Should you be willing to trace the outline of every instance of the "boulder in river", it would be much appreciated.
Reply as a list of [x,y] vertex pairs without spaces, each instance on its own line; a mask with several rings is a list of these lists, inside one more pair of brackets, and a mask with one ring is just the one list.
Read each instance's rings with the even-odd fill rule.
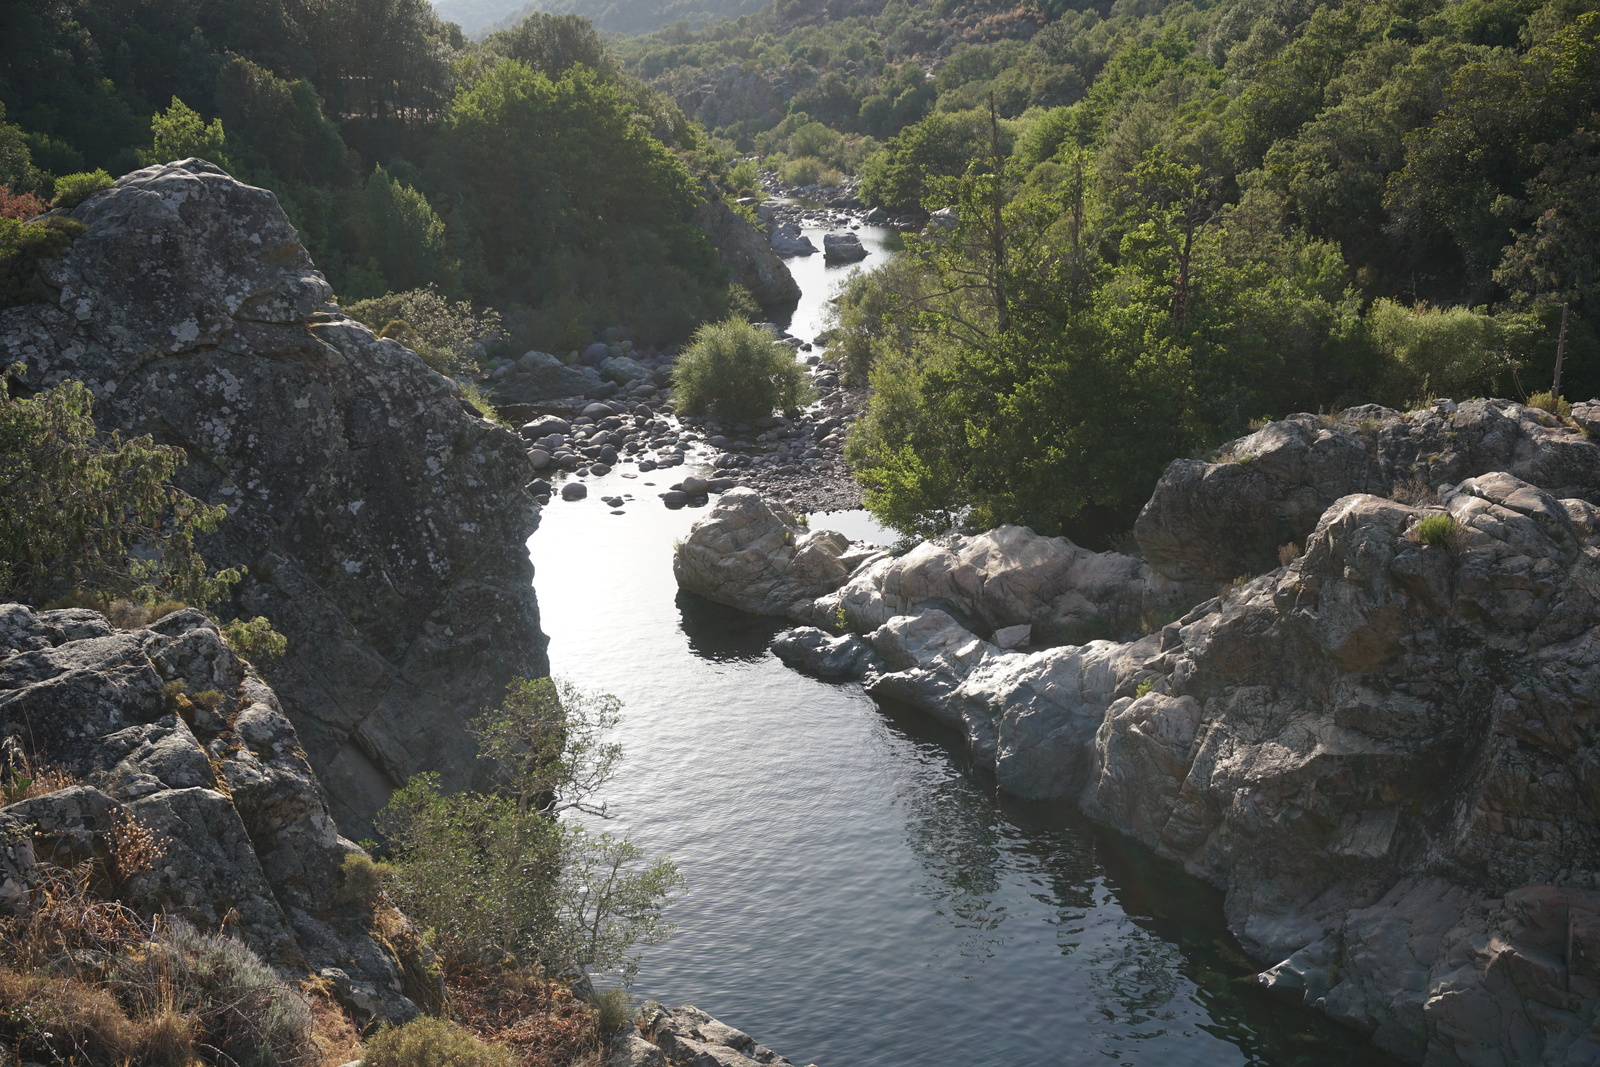
[[830,262],[838,262],[842,263],[857,262],[866,258],[869,254],[856,233],[844,233],[842,234],[828,234],[823,237],[825,258]]
[[696,209],[695,220],[709,236],[721,264],[728,269],[731,280],[747,289],[765,314],[786,319],[797,305],[801,295],[798,284],[780,258],[777,248],[747,220],[730,209],[719,196],[712,196]]
[[818,251],[810,238],[804,235],[797,224],[790,222],[781,222],[773,227],[770,238],[771,248],[780,256],[805,256],[814,254]]
[[464,719],[497,700],[511,678],[548,670],[524,542],[538,524],[522,440],[478,416],[453,381],[429,368],[416,353],[344,316],[271,192],[243,184],[207,162],[192,159],[131,172],[69,212],[88,229],[43,270],[54,289],[49,302],[0,309],[0,362],[22,364],[21,385],[32,391],[79,379],[94,393],[97,425],[184,448],[189,459],[174,480],[209,504],[226,504],[231,514],[204,546],[214,565],[249,567],[229,607],[243,615],[265,614],[288,639],[290,652],[275,668],[275,688],[346,832],[360,838],[392,789],[419,771],[437,771],[445,788],[469,788],[485,774]]
[[812,600],[842,584],[850,574],[838,559],[850,547],[847,537],[831,531],[808,532],[784,506],[765,501],[755,490],[735,487],[722,493],[709,513],[696,523],[674,556],[674,573],[680,588],[753,614],[783,615],[795,603]]

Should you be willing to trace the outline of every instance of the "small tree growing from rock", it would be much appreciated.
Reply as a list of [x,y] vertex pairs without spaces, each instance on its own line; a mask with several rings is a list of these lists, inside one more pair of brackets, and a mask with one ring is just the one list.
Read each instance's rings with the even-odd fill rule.
[[750,421],[770,414],[775,408],[793,412],[809,402],[811,391],[803,371],[790,350],[777,344],[765,330],[741,319],[734,318],[700,327],[678,360],[673,370],[674,398],[679,411],[689,415],[710,416],[726,422]]

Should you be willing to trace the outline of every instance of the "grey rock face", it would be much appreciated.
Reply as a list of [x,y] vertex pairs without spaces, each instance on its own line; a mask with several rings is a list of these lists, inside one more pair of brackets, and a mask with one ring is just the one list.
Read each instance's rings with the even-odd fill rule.
[[537,511],[522,487],[532,473],[516,437],[471,414],[453,382],[427,368],[414,353],[342,316],[272,193],[241,184],[203,161],[190,160],[134,172],[71,212],[89,228],[46,273],[58,292],[56,302],[0,310],[0,360],[25,364],[24,383],[35,389],[78,378],[95,391],[97,423],[186,448],[190,461],[178,476],[183,487],[206,502],[227,504],[231,516],[204,547],[217,565],[245,564],[250,574],[236,591],[237,611],[268,616],[290,640],[290,653],[276,672],[278,690],[343,826],[360,836],[394,787],[419,770],[437,770],[450,787],[470,785],[477,767],[462,718],[495,701],[509,678],[547,670],[524,542],[537,523]]
[[[1263,983],[1370,1033],[1379,1046],[1423,1064],[1580,1064],[1600,1057],[1600,917],[1600,794],[1592,787],[1600,713],[1600,508],[1592,501],[1600,454],[1582,434],[1500,400],[1429,412],[1347,414],[1332,427],[1298,416],[1234,444],[1249,463],[1174,465],[1140,523],[1150,566],[1125,568],[1088,601],[1116,605],[1152,573],[1191,593],[1237,567],[1265,568],[1144,637],[1011,653],[980,638],[994,626],[1047,611],[1068,549],[1029,537],[984,535],[1002,560],[978,560],[973,539],[956,539],[874,564],[797,615],[841,613],[875,651],[857,674],[870,691],[910,702],[965,733],[975,755],[1012,794],[1072,798],[1093,818],[1127,833],[1224,889],[1229,925],[1268,967]],[[1290,563],[1267,567],[1260,556],[1293,536],[1305,547]],[[1399,500],[1362,492],[1323,499],[1359,477],[1389,488]],[[1216,565],[1229,549],[1228,516],[1241,524],[1235,558]],[[1371,451],[1351,448],[1357,434],[1377,435]],[[1447,443],[1459,451],[1433,453],[1418,441]],[[1424,519],[1455,530],[1425,536]]]
[[1338,498],[1354,493],[1388,495],[1403,485],[1418,495],[1486,472],[1505,471],[1561,498],[1579,498],[1600,504],[1600,446],[1564,427],[1546,413],[1504,400],[1475,400],[1406,414],[1371,405],[1349,409],[1332,418],[1298,413],[1220,448],[1220,462],[1177,460],[1169,466],[1135,524],[1135,535],[1150,566],[1176,581],[1217,583],[1261,573],[1276,567],[1279,546],[1304,543],[1325,510]]
[[[723,1023],[690,1004],[670,1011],[659,1009],[641,1024],[649,1041],[673,1064],[689,1064],[695,1067],[750,1067],[753,1063],[773,1067],[792,1067],[792,1061],[759,1044],[747,1034]],[[632,1062],[651,1063],[650,1059],[639,1059]]]
[[360,848],[340,836],[301,742],[270,688],[223,644],[213,623],[198,611],[183,610],[142,631],[115,631],[102,619],[89,635],[84,612],[39,612],[11,603],[0,607],[5,626],[0,646],[0,730],[18,739],[34,761],[68,770],[81,784],[0,807],[0,906],[15,907],[27,901],[40,859],[67,866],[103,853],[125,819],[133,819],[151,834],[160,854],[150,868],[130,879],[123,900],[146,917],[161,911],[210,930],[228,928],[274,965],[299,974],[338,967],[370,994],[354,1006],[362,1016],[402,1022],[416,1014],[393,950],[372,939],[369,917],[339,900],[340,864]]
[[728,269],[731,280],[749,290],[764,314],[785,320],[798,304],[801,292],[798,285],[767,238],[746,219],[733,211],[718,197],[713,197],[696,208],[695,221],[708,235],[722,265]]

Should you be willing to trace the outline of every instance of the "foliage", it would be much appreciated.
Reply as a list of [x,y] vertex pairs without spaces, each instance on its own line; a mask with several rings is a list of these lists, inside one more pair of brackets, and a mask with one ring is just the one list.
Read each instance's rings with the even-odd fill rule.
[[115,183],[112,177],[104,170],[70,174],[56,178],[54,184],[55,194],[51,204],[53,208],[68,209],[75,208],[93,194],[109,188]]
[[1571,416],[1572,404],[1563,397],[1557,396],[1547,391],[1535,393],[1529,397],[1528,406],[1548,412],[1560,418],[1567,418]]
[[76,237],[82,234],[87,227],[76,220],[58,216],[24,222],[0,215],[0,308],[50,301],[53,292],[38,274],[39,266],[44,261],[61,255]]
[[6,185],[0,183],[0,218],[19,220],[29,220],[48,210],[48,204],[41,198],[31,193],[23,192],[14,192]]
[[118,434],[98,435],[91,416],[92,396],[82,383],[69,381],[29,399],[0,393],[0,487],[9,505],[0,512],[0,597],[42,603],[75,587],[86,587],[105,597],[126,596],[139,601],[163,596],[202,605],[218,600],[241,575],[235,568],[212,573],[199,553],[195,538],[216,528],[227,509],[208,506],[173,486],[169,480],[185,459],[181,449],[154,444],[147,435],[124,441]]
[[616,720],[616,699],[540,678],[512,683],[503,705],[473,722],[484,758],[494,760],[494,791],[444,795],[434,775],[417,775],[396,793],[378,820],[393,852],[395,900],[413,919],[434,930],[448,966],[510,955],[541,963],[552,974],[568,969],[616,969],[627,979],[637,965],[632,946],[663,940],[672,929],[660,913],[682,880],[669,860],[647,861],[633,844],[559,817],[563,811],[604,812],[592,797],[614,769],[619,750],[601,736]]
[[1528,323],[1508,316],[1492,316],[1482,309],[1418,307],[1408,308],[1385,298],[1375,302],[1365,319],[1373,342],[1388,362],[1395,383],[1388,392],[1391,397],[1447,396],[1464,397],[1492,395],[1522,363],[1517,357],[1528,349]]
[[1432,514],[1420,520],[1415,530],[1415,535],[1420,543],[1432,547],[1454,549],[1461,543],[1463,531],[1459,523],[1449,514]]
[[347,313],[382,336],[397,340],[416,351],[429,366],[445,374],[462,375],[475,370],[474,349],[500,331],[500,316],[492,310],[475,310],[469,301],[448,299],[431,284],[423,288],[356,302],[346,308]]
[[673,367],[674,401],[679,411],[694,416],[710,416],[729,423],[750,421],[771,414],[775,408],[793,412],[809,401],[809,385],[791,350],[777,344],[765,329],[735,317],[699,328]]
[[639,1007],[625,988],[615,987],[597,991],[592,999],[597,1013],[597,1023],[601,1033],[609,1036],[622,1033],[632,1026],[639,1016]]
[[193,157],[199,157],[225,170],[231,170],[233,166],[226,147],[226,137],[221,120],[216,117],[208,123],[194,110],[174,95],[167,110],[156,114],[151,121],[152,146],[142,154],[142,160],[146,165],[163,163]]
[[226,622],[222,628],[222,634],[229,648],[239,655],[252,660],[273,660],[281,658],[287,650],[287,638],[273,628],[269,620],[261,615],[248,619],[236,619]]
[[422,1016],[401,1026],[382,1028],[364,1044],[362,1060],[365,1067],[514,1067],[518,1060],[503,1046],[485,1043],[464,1028],[447,1020],[426,1016]]

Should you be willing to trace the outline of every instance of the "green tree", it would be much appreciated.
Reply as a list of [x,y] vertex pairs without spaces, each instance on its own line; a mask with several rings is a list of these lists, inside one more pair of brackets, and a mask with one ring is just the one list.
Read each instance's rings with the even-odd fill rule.
[[777,344],[765,329],[736,317],[700,327],[681,354],[673,368],[674,401],[678,409],[687,415],[710,416],[731,423],[751,421],[771,414],[775,408],[793,412],[809,400],[810,387],[791,350]]
[[166,111],[156,113],[151,120],[152,147],[142,152],[142,160],[146,165],[164,163],[191,157],[199,157],[226,170],[233,167],[227,149],[227,139],[220,119],[214,118],[208,123],[194,110],[174,95]]

